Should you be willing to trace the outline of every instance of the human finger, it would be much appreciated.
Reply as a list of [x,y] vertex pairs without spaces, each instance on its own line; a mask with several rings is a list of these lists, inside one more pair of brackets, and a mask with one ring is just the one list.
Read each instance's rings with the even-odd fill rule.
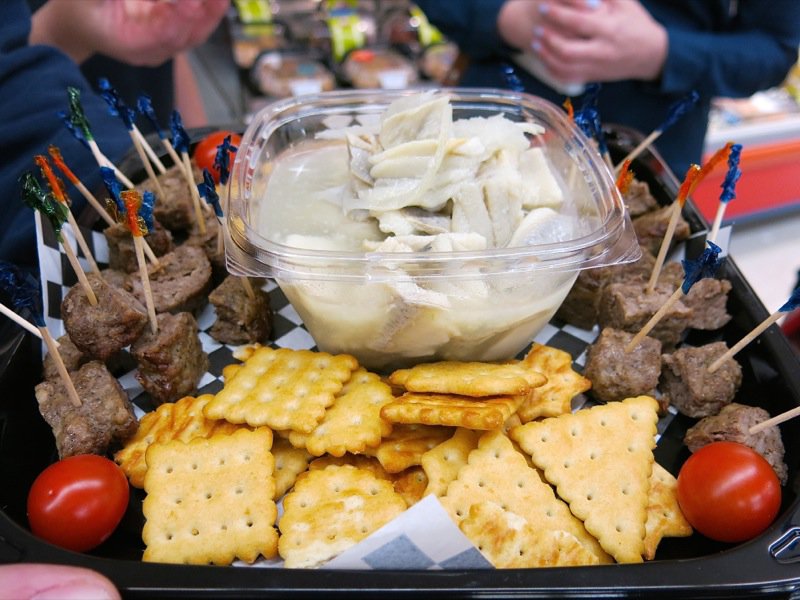
[[26,600],[34,598],[44,600],[49,599],[72,600],[120,600],[120,594],[110,580],[96,572],[85,568],[61,565],[25,563],[0,566],[0,598],[5,599]]
[[581,37],[585,38],[594,35],[607,15],[606,5],[600,5],[596,8],[589,8],[584,2],[578,3],[566,3],[551,1],[540,3],[539,10],[541,17],[540,25],[543,30],[551,29],[557,31],[565,37]]

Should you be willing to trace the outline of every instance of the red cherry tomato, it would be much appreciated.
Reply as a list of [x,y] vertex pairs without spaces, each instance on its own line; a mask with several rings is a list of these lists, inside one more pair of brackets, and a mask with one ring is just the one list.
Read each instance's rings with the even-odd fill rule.
[[681,510],[691,525],[706,537],[723,542],[740,542],[753,538],[765,530],[775,519],[781,504],[781,490],[779,481],[771,465],[758,453],[747,446],[733,442],[721,441],[711,443],[701,448],[688,458],[680,470],[677,480],[677,495]]
[[[231,138],[230,144],[238,148],[241,142],[241,136],[231,131],[220,131],[210,134],[199,142],[196,146],[193,154],[195,163],[200,170],[207,169],[213,175],[215,182],[219,183],[219,171],[214,167],[214,163],[218,147],[229,134]],[[230,163],[231,167],[235,156],[235,152],[229,152]]]
[[128,506],[129,488],[126,476],[114,462],[102,456],[88,454],[65,458],[47,467],[35,480],[28,494],[27,509],[30,527],[34,534],[58,546],[79,552],[89,550],[99,545],[109,537],[118,525]]

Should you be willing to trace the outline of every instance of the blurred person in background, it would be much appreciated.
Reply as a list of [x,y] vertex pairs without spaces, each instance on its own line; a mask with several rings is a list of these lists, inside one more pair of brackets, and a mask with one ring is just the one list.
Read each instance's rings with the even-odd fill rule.
[[526,91],[560,105],[569,94],[576,108],[585,100],[580,90],[586,83],[602,83],[597,106],[603,122],[629,126],[647,135],[663,123],[672,104],[696,90],[700,96],[699,103],[658,139],[654,145],[680,180],[690,165],[701,161],[711,101],[715,97],[744,97],[780,84],[797,61],[800,42],[800,2],[794,0],[536,0],[416,0],[426,16],[470,58],[459,85],[508,88],[506,65],[511,65]]

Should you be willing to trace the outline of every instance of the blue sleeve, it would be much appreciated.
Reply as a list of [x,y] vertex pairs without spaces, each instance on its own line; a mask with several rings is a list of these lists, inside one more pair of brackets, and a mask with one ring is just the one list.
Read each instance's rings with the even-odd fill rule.
[[[34,154],[47,154],[49,144],[55,144],[60,148],[66,162],[89,189],[96,190],[100,184],[99,171],[90,151],[77,142],[65,128],[57,113],[67,109],[66,87],[73,86],[81,90],[82,103],[99,148],[115,163],[123,157],[131,145],[129,136],[119,119],[108,114],[105,102],[93,92],[76,64],[64,54],[52,47],[27,45],[31,19],[26,0],[5,0],[3,17],[0,21],[0,113],[3,121],[0,138],[0,180],[2,215],[0,219],[0,258],[25,266],[36,265],[35,236],[33,213],[21,200],[18,179],[26,170],[38,171],[33,162]],[[83,205],[83,199],[71,189],[76,216]]]
[[506,0],[418,0],[414,2],[421,8],[431,23],[438,27],[443,33],[473,59],[484,59],[494,55],[504,55],[510,50],[503,42],[497,30],[497,18],[501,7]]
[[686,23],[670,24],[666,21],[669,44],[668,56],[661,78],[660,91],[672,94],[682,94],[695,89],[706,97],[747,97],[758,91],[779,85],[783,81],[792,65],[798,60],[798,46],[800,42],[800,2],[796,0],[738,0],[738,13],[730,16],[730,21],[720,30],[701,30]]

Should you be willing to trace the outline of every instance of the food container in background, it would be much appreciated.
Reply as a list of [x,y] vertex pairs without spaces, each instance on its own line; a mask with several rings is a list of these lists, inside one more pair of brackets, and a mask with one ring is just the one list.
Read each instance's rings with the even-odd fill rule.
[[[522,140],[534,148],[551,194],[564,199],[550,222],[503,247],[475,250],[425,248],[412,252],[364,251],[361,242],[382,233],[362,210],[349,220],[338,203],[346,191],[339,174],[350,169],[344,131],[365,135],[378,129],[390,103],[417,95],[420,91],[340,91],[271,103],[256,115],[243,136],[228,188],[230,241],[227,245],[228,266],[234,273],[274,278],[322,351],[351,353],[370,369],[386,369],[426,360],[499,360],[514,357],[546,325],[565,297],[580,270],[633,260],[639,257],[639,248],[613,177],[592,145],[556,105],[529,95],[496,90],[446,89],[454,123],[472,117],[497,118],[497,114],[527,130],[543,127],[545,132]],[[354,245],[343,251],[342,239]]]
[[307,46],[313,50],[322,52],[325,57],[333,64],[340,64],[350,52],[376,44],[378,37],[377,26],[373,11],[368,12],[359,6],[358,8],[346,7],[320,10],[313,19],[309,29],[309,37]]
[[342,78],[355,88],[364,89],[404,89],[418,81],[418,73],[412,62],[396,51],[386,48],[364,48],[355,50],[349,53],[341,64],[340,69]]
[[250,69],[259,55],[266,51],[274,51],[288,47],[287,29],[284,24],[276,22],[246,24],[238,22],[232,22],[229,26],[234,63],[241,69]]
[[252,67],[251,76],[253,83],[262,94],[276,98],[307,94],[315,94],[334,89],[336,82],[333,73],[319,60],[313,55],[307,52],[287,51],[274,51],[261,54]]
[[419,69],[423,76],[439,83],[444,83],[450,75],[459,56],[459,48],[454,42],[445,42],[432,45],[424,49],[418,59]]

